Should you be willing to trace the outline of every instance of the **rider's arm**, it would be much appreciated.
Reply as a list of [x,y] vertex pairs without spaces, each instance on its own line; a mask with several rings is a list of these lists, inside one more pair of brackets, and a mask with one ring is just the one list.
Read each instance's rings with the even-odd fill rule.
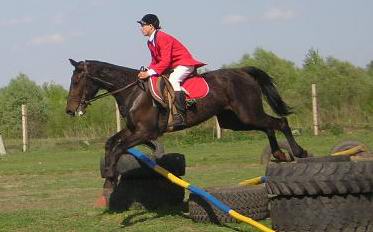
[[165,71],[170,68],[172,61],[172,50],[173,42],[172,38],[168,37],[162,37],[164,38],[158,40],[157,42],[159,47],[160,53],[160,60],[159,62],[155,64],[151,64],[149,68],[154,70],[156,73],[160,75]]

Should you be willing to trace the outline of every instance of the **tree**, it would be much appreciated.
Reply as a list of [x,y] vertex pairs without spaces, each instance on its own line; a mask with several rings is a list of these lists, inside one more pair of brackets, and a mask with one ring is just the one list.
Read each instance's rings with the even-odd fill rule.
[[316,67],[324,65],[324,61],[322,57],[319,54],[318,50],[313,49],[315,48],[310,48],[312,49],[309,49],[306,55],[306,57],[303,64],[303,68],[305,69],[312,68],[316,66]]
[[49,137],[60,137],[64,135],[64,131],[68,129],[69,125],[69,119],[65,112],[66,102],[67,97],[68,93],[63,87],[52,82],[53,83],[44,83],[42,87],[46,98],[47,106],[47,117],[46,132]]
[[373,77],[373,59],[372,62],[371,60],[367,66],[366,65],[366,70],[368,74],[372,77]]
[[28,116],[29,136],[31,137],[42,136],[44,132],[45,124],[47,117],[47,107],[43,90],[27,77],[27,75],[20,73],[16,78],[11,80],[8,86],[2,89],[0,93],[0,103],[2,107],[0,109],[0,129],[7,137],[19,137],[21,134],[21,105],[26,103],[28,111]]

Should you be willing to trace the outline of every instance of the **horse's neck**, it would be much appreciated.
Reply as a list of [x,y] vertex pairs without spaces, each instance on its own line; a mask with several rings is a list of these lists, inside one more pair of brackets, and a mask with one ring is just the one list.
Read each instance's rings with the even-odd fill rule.
[[137,71],[135,70],[130,69],[126,70],[115,70],[107,71],[106,67],[100,68],[102,69],[97,70],[97,75],[95,76],[99,76],[101,80],[107,82],[111,84],[111,86],[106,85],[102,85],[101,88],[106,90],[109,91],[113,91],[117,89],[122,88],[136,81],[137,81]]

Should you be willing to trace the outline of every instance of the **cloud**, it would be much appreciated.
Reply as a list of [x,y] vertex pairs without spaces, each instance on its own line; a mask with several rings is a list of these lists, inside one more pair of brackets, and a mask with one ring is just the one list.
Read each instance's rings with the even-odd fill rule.
[[246,16],[240,15],[228,15],[223,17],[223,24],[237,24],[244,23],[248,21],[248,18]]
[[224,24],[235,24],[252,23],[263,22],[267,21],[271,22],[286,21],[290,20],[296,17],[296,13],[293,10],[289,9],[275,8],[271,8],[266,11],[258,14],[259,15],[251,15],[249,16],[237,14],[233,14],[227,15],[223,17],[222,22]]
[[295,17],[295,12],[289,9],[272,8],[270,9],[264,13],[263,17],[265,20],[272,21],[284,21],[289,20]]
[[33,38],[32,39],[30,43],[33,45],[53,44],[60,44],[64,43],[66,39],[63,35],[56,33],[54,34],[46,35],[42,36],[38,36]]
[[33,21],[32,18],[28,17],[20,17],[22,18],[17,18],[5,20],[0,20],[0,27],[10,27],[18,25],[27,24],[31,23]]

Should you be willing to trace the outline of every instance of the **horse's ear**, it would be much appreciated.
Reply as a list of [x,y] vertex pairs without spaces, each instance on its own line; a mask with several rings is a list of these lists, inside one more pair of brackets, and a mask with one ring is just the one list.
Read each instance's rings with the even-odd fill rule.
[[79,63],[72,59],[69,59],[69,60],[72,66],[73,65],[75,67],[77,67]]

